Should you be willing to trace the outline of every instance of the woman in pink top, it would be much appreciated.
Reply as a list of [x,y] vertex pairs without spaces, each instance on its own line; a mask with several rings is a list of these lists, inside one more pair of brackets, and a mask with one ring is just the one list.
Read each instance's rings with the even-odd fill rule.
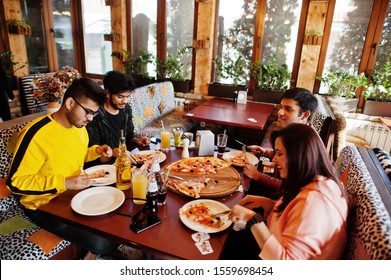
[[[292,124],[280,130],[273,132],[272,137],[275,153],[273,160],[283,181],[281,198],[276,201],[260,196],[247,196],[242,199],[239,204],[233,207],[230,216],[233,221],[243,220],[247,222],[246,229],[251,231],[260,249],[259,257],[263,259],[341,259],[347,239],[346,223],[348,212],[347,200],[343,187],[340,182],[339,177],[326,152],[323,144],[317,133],[311,127],[301,124]],[[264,216],[249,209],[262,207],[264,211]],[[267,222],[262,220],[267,218]],[[246,204],[246,207],[240,206]]]

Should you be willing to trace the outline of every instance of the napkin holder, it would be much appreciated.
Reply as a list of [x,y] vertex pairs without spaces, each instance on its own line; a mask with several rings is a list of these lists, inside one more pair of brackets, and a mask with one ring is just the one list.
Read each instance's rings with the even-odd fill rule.
[[213,156],[214,154],[214,139],[215,137],[213,133],[209,130],[200,130],[196,132],[195,147],[195,151],[198,156]]

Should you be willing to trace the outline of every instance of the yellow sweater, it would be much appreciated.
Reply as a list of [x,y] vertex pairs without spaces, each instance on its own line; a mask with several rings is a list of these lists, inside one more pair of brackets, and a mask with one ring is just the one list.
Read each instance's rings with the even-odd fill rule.
[[96,151],[96,145],[88,148],[88,134],[85,127],[81,128],[66,128],[57,123],[50,115],[36,119],[20,132],[7,183],[8,188],[14,193],[22,195],[20,202],[27,208],[35,210],[41,205],[45,204],[58,195],[66,190],[65,185],[65,177],[80,175],[80,167],[83,166],[84,162],[93,160],[99,157]]

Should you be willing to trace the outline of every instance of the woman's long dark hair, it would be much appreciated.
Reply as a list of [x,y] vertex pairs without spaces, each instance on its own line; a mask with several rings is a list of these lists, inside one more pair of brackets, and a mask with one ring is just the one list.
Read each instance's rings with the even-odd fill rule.
[[310,126],[303,124],[291,124],[286,127],[279,130],[274,131],[271,136],[272,143],[275,145],[275,139],[280,138],[283,144],[286,149],[288,165],[288,173],[287,178],[283,180],[281,192],[282,192],[282,202],[278,207],[276,212],[281,213],[291,201],[295,198],[302,188],[315,180],[316,176],[321,175],[335,181],[339,186],[342,192],[344,193],[343,187],[340,181],[339,176],[326,151],[323,143],[316,131]]

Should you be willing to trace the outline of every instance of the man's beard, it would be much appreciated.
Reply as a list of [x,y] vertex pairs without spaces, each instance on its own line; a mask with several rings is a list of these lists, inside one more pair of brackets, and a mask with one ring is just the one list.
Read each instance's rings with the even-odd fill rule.
[[119,108],[116,104],[115,105],[110,97],[110,105],[117,110],[124,110],[124,109],[126,105],[125,103],[125,106],[123,108]]

